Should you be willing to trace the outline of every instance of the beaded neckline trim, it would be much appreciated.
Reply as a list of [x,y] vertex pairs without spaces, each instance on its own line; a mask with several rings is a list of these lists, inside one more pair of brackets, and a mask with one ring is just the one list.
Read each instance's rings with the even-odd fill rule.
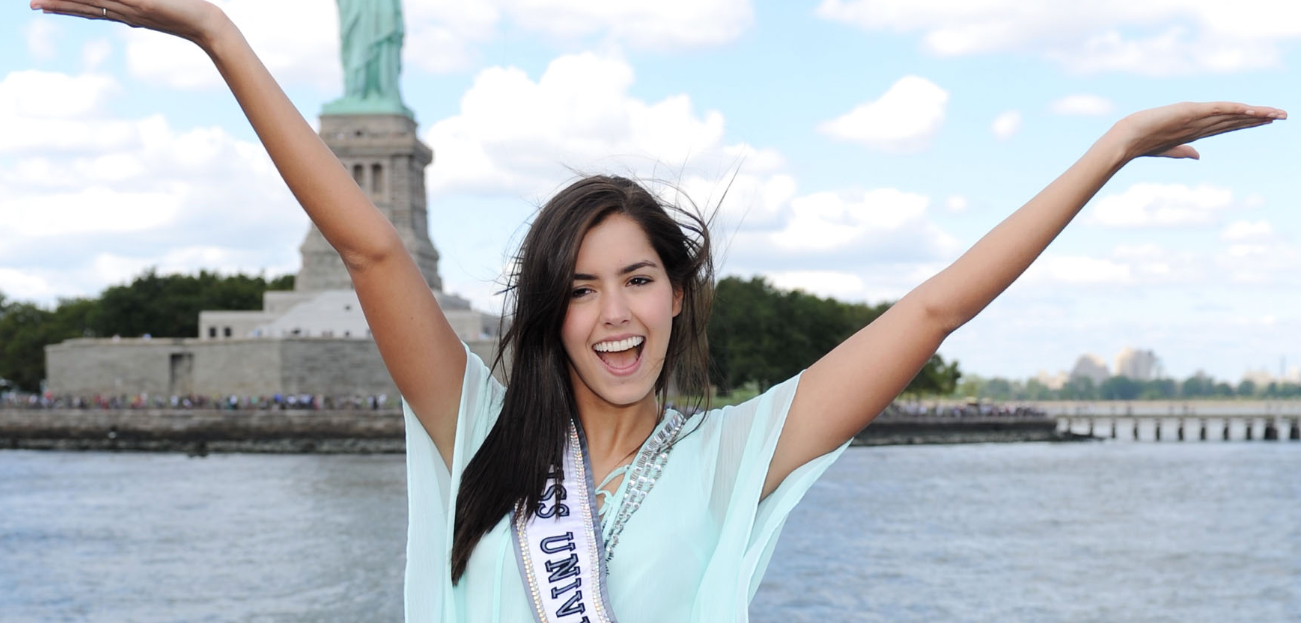
[[686,416],[679,412],[674,411],[667,423],[656,432],[634,461],[631,471],[624,476],[629,480],[626,491],[614,520],[610,536],[605,543],[605,562],[612,560],[614,551],[619,541],[619,537],[627,522],[640,507],[646,496],[658,480],[667,462],[674,443],[681,431],[686,420]]

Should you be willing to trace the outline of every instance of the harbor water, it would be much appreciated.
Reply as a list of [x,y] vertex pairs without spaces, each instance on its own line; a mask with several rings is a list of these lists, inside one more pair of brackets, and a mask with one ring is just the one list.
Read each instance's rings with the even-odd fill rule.
[[[1105,621],[1198,623],[1301,622],[1301,442],[1014,444],[851,448],[811,491],[790,519],[750,613],[754,623],[834,621],[957,621],[984,622]],[[209,455],[0,451],[0,622],[68,621],[139,622],[167,621],[401,621],[405,510],[403,458],[399,455]]]

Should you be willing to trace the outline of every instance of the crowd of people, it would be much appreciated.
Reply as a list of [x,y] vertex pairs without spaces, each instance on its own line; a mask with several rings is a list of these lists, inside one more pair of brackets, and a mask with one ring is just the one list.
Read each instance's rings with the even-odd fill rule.
[[153,395],[146,393],[130,395],[108,395],[98,394],[87,396],[55,395],[49,392],[41,393],[0,392],[0,409],[165,409],[264,410],[339,410],[352,411],[397,409],[397,403],[384,394],[365,396],[354,395],[280,394],[252,396],[220,395]]
[[969,418],[986,417],[1009,418],[1041,418],[1047,416],[1044,411],[1026,406],[1011,404],[1000,404],[980,402],[954,403],[935,403],[929,404],[919,401],[897,402],[889,406],[879,417],[891,419],[910,419],[930,417],[945,418]]
[[[276,394],[267,396],[205,395],[164,396],[145,393],[130,395],[105,395],[79,396],[29,393],[9,391],[0,393],[0,409],[168,409],[265,410],[343,410],[348,411],[396,409],[399,405],[385,394],[369,395]],[[1019,405],[984,403],[925,403],[920,401],[894,402],[879,417],[891,419],[904,419],[924,417],[964,418],[985,417],[1035,418],[1046,416],[1043,411]],[[688,415],[696,409],[687,407]]]

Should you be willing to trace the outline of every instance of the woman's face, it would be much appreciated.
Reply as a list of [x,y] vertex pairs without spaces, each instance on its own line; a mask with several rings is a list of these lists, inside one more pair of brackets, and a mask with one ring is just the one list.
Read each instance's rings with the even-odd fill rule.
[[579,249],[567,313],[562,330],[562,341],[569,357],[571,379],[578,404],[586,404],[594,398],[614,406],[628,406],[645,399],[651,393],[663,366],[671,333],[672,320],[680,312],[681,294],[672,287],[658,255],[640,225],[623,214],[612,214],[586,233]]

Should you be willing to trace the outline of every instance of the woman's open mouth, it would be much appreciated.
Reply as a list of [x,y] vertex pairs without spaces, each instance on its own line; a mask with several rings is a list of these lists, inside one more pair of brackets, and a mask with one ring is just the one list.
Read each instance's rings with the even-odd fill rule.
[[645,338],[641,336],[634,336],[616,340],[605,341],[593,345],[593,349],[612,374],[623,376],[635,372],[641,359],[641,354],[644,348]]

